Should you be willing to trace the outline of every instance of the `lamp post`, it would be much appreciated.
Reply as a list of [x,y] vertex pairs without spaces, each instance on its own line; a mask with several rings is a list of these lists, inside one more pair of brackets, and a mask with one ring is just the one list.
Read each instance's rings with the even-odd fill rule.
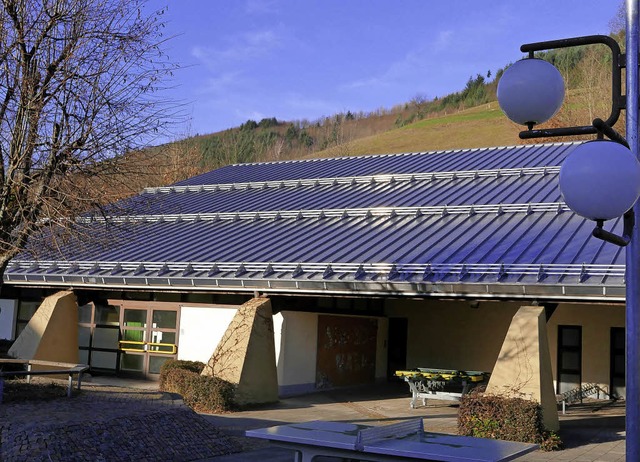
[[[640,172],[638,132],[639,128],[639,6],[640,0],[626,0],[626,55],[621,54],[618,44],[609,36],[591,36],[528,44],[521,47],[522,52],[529,53],[529,57],[516,63],[505,71],[498,85],[498,100],[505,114],[513,121],[527,126],[527,130],[520,133],[521,138],[598,134],[598,140],[585,143],[576,147],[563,163],[560,173],[560,186],[563,197],[568,206],[578,214],[597,223],[592,236],[626,248],[626,307],[625,312],[626,350],[626,461],[640,461],[640,227],[634,225],[634,216],[640,216]],[[535,51],[597,43],[607,45],[612,53],[612,110],[606,121],[595,119],[592,125],[551,129],[534,129],[535,125],[550,119],[561,107],[564,96],[564,88],[560,74],[553,66],[534,57]],[[624,228],[622,237],[604,229],[604,222],[623,216]],[[612,127],[618,119],[621,109],[626,109],[626,137],[621,136]],[[621,68],[626,68],[626,96],[622,95]]]

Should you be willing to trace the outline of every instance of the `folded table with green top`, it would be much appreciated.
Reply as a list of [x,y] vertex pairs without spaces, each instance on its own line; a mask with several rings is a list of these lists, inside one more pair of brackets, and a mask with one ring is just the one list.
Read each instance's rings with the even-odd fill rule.
[[409,370],[399,370],[395,372],[395,375],[402,378],[408,383],[412,396],[410,403],[410,408],[415,408],[418,399],[422,399],[425,406],[428,398],[447,400],[460,400],[461,397],[479,385],[486,385],[491,373],[479,371],[466,371],[430,368],[416,368]]

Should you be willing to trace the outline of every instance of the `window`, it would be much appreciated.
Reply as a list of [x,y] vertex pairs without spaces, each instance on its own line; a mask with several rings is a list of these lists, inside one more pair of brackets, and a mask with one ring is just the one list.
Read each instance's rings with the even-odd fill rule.
[[558,367],[557,392],[562,393],[579,388],[581,384],[582,331],[581,326],[558,326]]

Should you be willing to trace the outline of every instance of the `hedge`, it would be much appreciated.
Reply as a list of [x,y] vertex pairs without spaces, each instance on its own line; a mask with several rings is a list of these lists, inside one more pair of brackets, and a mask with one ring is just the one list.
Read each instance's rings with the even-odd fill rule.
[[505,440],[539,444],[542,450],[556,450],[561,448],[562,442],[557,434],[544,430],[541,406],[536,402],[519,398],[515,398],[475,393],[471,393],[462,397],[458,417],[458,433],[461,435]]
[[234,385],[216,377],[205,376],[199,375],[204,368],[204,363],[193,361],[187,361],[169,360],[162,365],[160,373],[160,390],[180,394],[187,405],[199,412],[212,412],[212,413],[229,411],[235,407],[233,398],[235,389]]

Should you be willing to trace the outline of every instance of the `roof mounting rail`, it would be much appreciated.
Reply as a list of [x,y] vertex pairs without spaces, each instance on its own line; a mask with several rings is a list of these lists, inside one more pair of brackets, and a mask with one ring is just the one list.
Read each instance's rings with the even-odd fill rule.
[[212,267],[210,269],[208,273],[208,276],[211,277],[221,271],[217,264],[218,263],[214,263]]
[[323,279],[327,279],[333,275],[334,273],[331,264],[328,264],[325,269],[322,275]]
[[468,275],[468,271],[466,265],[467,264],[462,264],[462,266],[458,275],[458,280],[461,281]]
[[581,284],[582,283],[587,279],[589,275],[587,270],[585,264],[582,264],[581,270],[580,273],[578,280]]
[[423,273],[422,277],[423,281],[428,279],[435,273],[433,273],[431,264],[427,264],[423,272]]
[[354,275],[354,279],[359,280],[359,279],[363,279],[366,275],[366,272],[362,264],[360,264],[356,271]]
[[296,278],[300,276],[304,273],[304,271],[300,263],[298,263],[298,264],[294,270],[293,269],[292,276],[294,278]]
[[244,263],[241,263],[240,265],[235,272],[235,277],[239,277],[247,272],[246,267],[245,269]]
[[505,267],[504,263],[501,263],[500,266],[497,277],[497,280],[500,281],[508,276],[508,274],[505,268]]
[[168,266],[167,262],[164,262],[164,263],[160,269],[158,271],[158,276],[160,276],[170,272],[169,266]]
[[271,264],[272,263],[268,263],[267,266],[263,272],[262,277],[265,278],[270,276],[275,273]]

